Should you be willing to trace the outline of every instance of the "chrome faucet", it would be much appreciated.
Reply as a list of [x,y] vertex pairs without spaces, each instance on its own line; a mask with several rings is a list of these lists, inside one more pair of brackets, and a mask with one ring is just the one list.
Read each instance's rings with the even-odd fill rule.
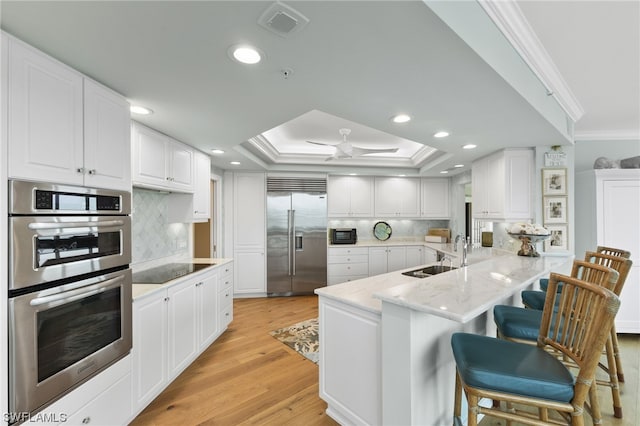
[[455,239],[454,242],[454,252],[457,252],[457,247],[458,243],[462,238],[464,241],[464,237],[463,234],[458,234]]
[[460,266],[463,267],[464,267],[468,266],[467,259],[468,241],[469,243],[468,239],[462,238],[463,242],[462,246],[463,250],[463,253],[461,262]]

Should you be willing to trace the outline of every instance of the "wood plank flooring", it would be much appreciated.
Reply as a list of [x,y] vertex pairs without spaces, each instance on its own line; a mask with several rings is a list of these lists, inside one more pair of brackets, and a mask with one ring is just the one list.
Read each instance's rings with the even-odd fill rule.
[[[148,425],[313,425],[337,425],[325,412],[326,404],[318,397],[318,366],[270,336],[268,332],[317,316],[317,296],[300,297],[244,299],[234,299],[234,319],[227,331],[213,344],[132,422],[133,426]],[[610,390],[600,389],[604,425],[640,426],[640,335],[621,335],[620,339],[626,382],[621,385],[624,419],[614,419],[612,415]],[[479,424],[483,426],[505,425],[502,421],[486,418]],[[585,416],[587,426],[591,424],[591,418]]]
[[270,331],[318,316],[317,296],[298,297],[247,299],[234,299],[234,319],[227,331],[215,342],[133,421],[131,425],[198,425],[202,424],[233,425],[250,424],[265,425],[337,425],[334,421],[325,414],[326,404],[318,397],[318,366],[269,335]]

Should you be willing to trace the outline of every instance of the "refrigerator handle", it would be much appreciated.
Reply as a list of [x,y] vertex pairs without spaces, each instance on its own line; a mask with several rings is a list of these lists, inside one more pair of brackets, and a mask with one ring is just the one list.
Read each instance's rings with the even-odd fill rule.
[[292,249],[291,245],[292,235],[292,210],[287,210],[287,250],[288,264],[287,262],[288,270],[288,276],[292,276],[291,264],[292,266]]
[[291,210],[291,224],[292,234],[289,240],[290,251],[292,254],[292,275],[295,276],[296,274],[296,258],[297,242],[297,238],[295,234],[295,210]]

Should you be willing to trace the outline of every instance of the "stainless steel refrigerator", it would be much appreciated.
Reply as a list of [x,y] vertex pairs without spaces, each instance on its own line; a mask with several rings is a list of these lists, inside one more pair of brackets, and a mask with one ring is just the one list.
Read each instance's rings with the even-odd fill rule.
[[267,203],[267,292],[269,296],[280,296],[313,294],[313,289],[326,286],[327,282],[327,215],[326,192],[310,192],[288,191],[269,189],[270,186],[282,189],[282,185],[270,185],[268,180]]

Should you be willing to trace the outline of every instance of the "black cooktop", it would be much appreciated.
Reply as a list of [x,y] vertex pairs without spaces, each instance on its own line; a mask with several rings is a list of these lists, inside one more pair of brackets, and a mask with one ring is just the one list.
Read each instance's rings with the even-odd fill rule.
[[190,263],[170,263],[164,265],[152,268],[142,271],[133,274],[133,283],[138,284],[162,284],[185,275],[198,271],[207,267],[212,266],[212,264]]

